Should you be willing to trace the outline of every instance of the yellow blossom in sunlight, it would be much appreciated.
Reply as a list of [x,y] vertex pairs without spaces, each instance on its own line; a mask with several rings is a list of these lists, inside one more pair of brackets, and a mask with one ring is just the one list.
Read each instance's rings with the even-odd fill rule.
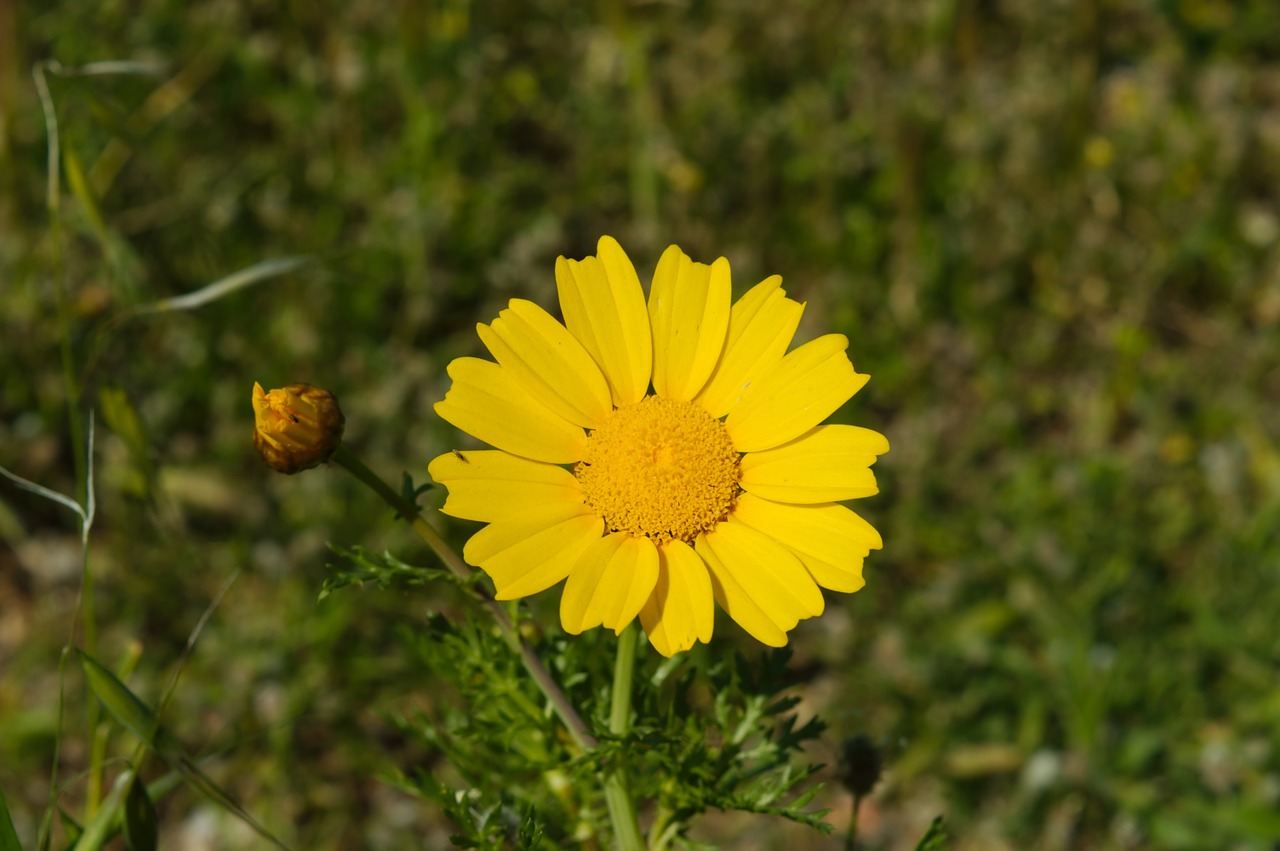
[[732,305],[729,262],[696,263],[673,245],[660,257],[647,298],[633,266],[615,239],[603,237],[593,258],[557,261],[556,278],[564,325],[533,302],[514,298],[494,321],[477,329],[494,360],[460,357],[447,367],[453,386],[435,408],[441,417],[496,449],[441,454],[428,469],[450,491],[443,512],[487,524],[466,543],[463,557],[493,578],[499,600],[525,597],[565,581],[560,610],[563,627],[572,634],[600,625],[619,631],[638,616],[654,648],[668,656],[711,639],[716,601],[745,630],[766,645],[782,646],[799,620],[822,614],[823,588],[850,593],[863,587],[862,559],[882,542],[877,530],[840,502],[877,493],[871,464],[890,447],[883,435],[865,428],[820,424],[867,382],[846,357],[847,338],[833,333],[788,350],[804,306],[786,297],[777,275],[757,284]]
[[283,473],[293,474],[316,466],[328,460],[340,444],[344,428],[345,420],[335,396],[327,390],[306,384],[295,384],[267,392],[255,381],[252,400],[255,417],[254,444],[270,468]]

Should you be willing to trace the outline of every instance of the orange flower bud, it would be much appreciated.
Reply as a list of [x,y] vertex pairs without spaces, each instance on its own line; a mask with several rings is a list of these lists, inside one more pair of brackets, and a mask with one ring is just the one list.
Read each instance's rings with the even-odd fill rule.
[[307,384],[295,384],[267,392],[255,381],[252,400],[255,416],[254,444],[270,468],[283,473],[293,474],[316,466],[329,459],[341,442],[345,420],[335,396],[327,390]]

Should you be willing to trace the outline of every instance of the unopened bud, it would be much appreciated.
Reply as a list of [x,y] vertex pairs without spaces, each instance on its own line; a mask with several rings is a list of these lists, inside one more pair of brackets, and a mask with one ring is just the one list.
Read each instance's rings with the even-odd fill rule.
[[267,464],[276,471],[292,474],[314,467],[328,460],[341,443],[345,420],[335,396],[327,390],[306,384],[295,384],[267,392],[255,381],[252,400],[255,416],[254,444]]
[[881,758],[879,750],[865,734],[860,733],[845,740],[842,744],[838,768],[840,781],[856,796],[861,797],[867,795],[879,780],[881,772]]

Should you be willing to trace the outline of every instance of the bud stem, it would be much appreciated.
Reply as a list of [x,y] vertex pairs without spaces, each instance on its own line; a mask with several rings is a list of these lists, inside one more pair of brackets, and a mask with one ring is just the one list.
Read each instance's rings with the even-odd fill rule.
[[[596,746],[596,741],[577,712],[541,661],[521,638],[506,611],[497,601],[477,589],[483,603],[494,617],[505,640],[519,655],[526,670],[552,706],[580,750],[587,750]],[[412,526],[414,530],[459,579],[469,580],[475,573],[422,517],[416,507],[407,501],[373,472],[341,443],[330,459],[351,473],[379,496]]]
[[856,847],[856,839],[858,827],[858,818],[862,795],[857,792],[853,792],[851,815],[845,841],[845,851],[855,851]]

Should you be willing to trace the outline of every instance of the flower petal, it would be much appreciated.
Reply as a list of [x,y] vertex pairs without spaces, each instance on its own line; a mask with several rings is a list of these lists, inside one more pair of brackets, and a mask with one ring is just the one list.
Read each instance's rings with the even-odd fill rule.
[[768,536],[738,521],[732,515],[710,532],[700,534],[696,543],[697,551],[708,565],[717,599],[733,619],[764,643],[772,643],[761,635],[776,639],[779,631],[783,634],[793,628],[799,620],[821,614],[824,608],[822,593],[795,554]]
[[479,336],[496,360],[536,399],[565,419],[584,428],[597,428],[612,409],[608,384],[591,356],[568,330],[538,305],[526,300],[514,299],[490,326],[478,325]]
[[793,337],[803,311],[803,305],[788,298],[780,287],[781,278],[775,275],[766,279],[747,292],[733,305],[730,315],[726,343],[712,376],[694,399],[713,417],[720,418],[731,411],[754,378],[775,364],[785,353]]
[[591,355],[603,373],[610,387],[613,405],[621,407],[637,403],[646,393],[650,380],[652,361],[652,342],[643,291],[632,264],[616,241],[606,236],[599,240],[596,257],[589,256],[580,261],[558,258],[556,266],[557,287],[566,327]]
[[596,593],[594,603],[603,606],[602,625],[618,633],[634,620],[646,601],[652,596],[659,572],[659,560],[657,548],[647,537],[627,537],[614,555]]
[[786,631],[739,585],[715,554],[699,540],[696,544],[697,553],[707,566],[714,598],[736,623],[755,639],[768,646],[781,647],[787,643]]
[[706,383],[722,353],[729,321],[731,291],[729,262],[722,256],[709,266],[694,262],[673,244],[662,255],[655,272],[648,300],[648,308],[653,338],[653,388],[658,395],[680,401],[690,400]]
[[550,525],[543,521],[528,523],[493,523],[477,532],[465,545],[463,554],[466,561],[483,569],[494,581],[498,600],[514,599],[537,593],[566,578],[584,550],[603,534],[603,521],[591,514],[581,514]]
[[584,551],[569,576],[561,601],[561,620],[566,631],[575,634],[602,624],[618,633],[634,619],[653,591],[659,571],[657,548],[646,538],[620,534],[611,534]]
[[561,596],[560,611],[562,627],[571,634],[578,634],[601,623],[602,615],[597,611],[591,611],[590,606],[597,586],[613,555],[620,547],[624,534],[607,534],[583,551],[573,566]]
[[460,429],[499,449],[524,457],[555,464],[576,462],[585,455],[586,437],[584,430],[549,409],[526,392],[513,374],[496,363],[476,358],[463,357],[453,360],[447,368],[453,383],[445,398],[434,406],[438,415]]
[[742,452],[751,452],[770,448],[796,438],[826,418],[866,384],[869,376],[856,373],[845,352],[849,341],[843,335],[829,334],[808,342],[789,353],[750,384],[726,420],[726,426],[736,449]]
[[494,450],[445,453],[429,462],[428,472],[434,480],[448,488],[448,497],[441,511],[451,516],[484,522],[556,522],[587,511],[577,479],[562,467],[535,461]]
[[746,453],[740,462],[741,486],[750,493],[775,501],[808,504],[832,502],[869,496],[878,492],[871,467],[877,455],[887,452],[890,446],[882,434],[868,429],[845,425],[822,425],[787,443],[768,450]]
[[859,590],[865,583],[862,576],[863,560],[872,549],[881,549],[882,540],[878,532],[866,521],[847,507],[832,503],[817,505],[789,505],[758,498],[750,494],[741,494],[733,510],[733,516],[743,523],[765,534],[794,552],[820,586],[847,593]]
[[681,541],[673,540],[659,546],[659,570],[657,582],[652,593],[638,614],[651,644],[663,655],[668,657],[688,649],[697,641],[710,642],[714,624],[714,604],[711,583],[705,562],[693,549]]

